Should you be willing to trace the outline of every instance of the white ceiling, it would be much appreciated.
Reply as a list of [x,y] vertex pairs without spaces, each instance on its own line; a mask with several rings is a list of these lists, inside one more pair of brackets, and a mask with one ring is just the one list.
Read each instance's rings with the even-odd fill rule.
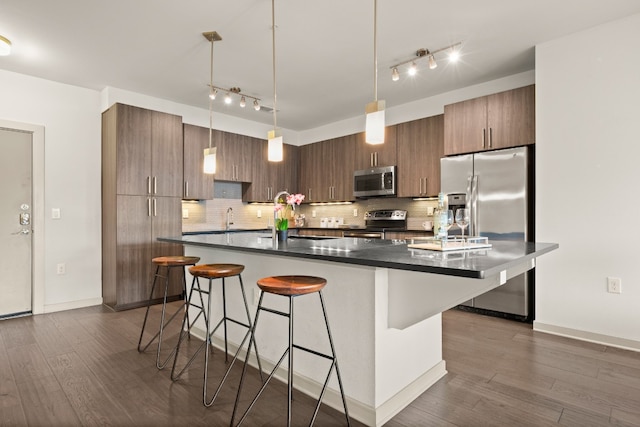
[[[271,31],[271,0],[1,0],[0,5],[0,34],[13,41],[13,54],[8,57],[0,57],[0,68],[47,79],[98,90],[111,86],[206,109],[208,104],[210,45],[201,32],[216,30],[224,39],[214,45],[214,86],[240,87],[244,93],[261,98],[264,105],[273,105]],[[386,100],[387,108],[466,86],[534,69],[534,45],[583,29],[640,12],[640,0],[452,0],[446,1],[412,0],[378,0],[378,98]],[[364,114],[364,105],[373,100],[373,0],[276,0],[276,37],[278,126],[300,131]],[[434,49],[462,41],[462,61],[454,66],[441,59],[437,69],[429,71],[426,59],[419,62],[419,75],[392,83],[389,66],[413,57],[418,48]],[[272,115],[236,105],[224,106],[220,96],[214,103],[214,110],[260,122],[273,123]]]

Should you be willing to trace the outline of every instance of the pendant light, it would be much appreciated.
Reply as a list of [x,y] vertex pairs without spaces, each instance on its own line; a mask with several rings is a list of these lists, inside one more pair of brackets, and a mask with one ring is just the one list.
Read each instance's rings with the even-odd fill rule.
[[378,100],[377,93],[377,0],[374,0],[374,59],[373,63],[374,69],[374,101],[367,104],[365,108],[366,115],[365,138],[366,143],[374,145],[384,143],[385,131],[385,100]]
[[268,132],[268,161],[278,162],[283,160],[283,138],[281,134],[277,129],[277,105],[276,82],[276,61],[275,24],[275,0],[272,0],[272,60],[273,82],[274,99],[273,108],[273,112],[274,126],[273,130]]
[[213,46],[215,41],[221,41],[222,39],[220,35],[217,32],[213,31],[203,33],[203,36],[210,41],[210,81],[209,88],[210,86],[209,105],[209,147],[204,150],[204,157],[203,172],[206,174],[216,174],[216,154],[217,148],[212,146],[213,105],[213,101],[215,97],[216,90],[213,85]]

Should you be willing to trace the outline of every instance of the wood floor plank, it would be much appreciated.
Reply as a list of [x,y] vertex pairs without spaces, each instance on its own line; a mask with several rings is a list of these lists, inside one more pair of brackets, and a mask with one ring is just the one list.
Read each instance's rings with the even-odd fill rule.
[[22,382],[18,385],[22,402],[25,409],[26,418],[29,425],[40,426],[48,425],[55,426],[80,425],[80,421],[66,395],[55,377],[51,376],[36,379],[38,380]]

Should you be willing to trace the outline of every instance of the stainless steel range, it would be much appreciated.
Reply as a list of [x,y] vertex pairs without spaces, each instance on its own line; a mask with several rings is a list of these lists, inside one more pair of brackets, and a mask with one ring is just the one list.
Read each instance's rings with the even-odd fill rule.
[[385,232],[394,231],[404,231],[407,227],[407,210],[401,210],[385,209],[387,210],[375,210],[365,212],[365,227],[361,229],[353,229],[344,232],[344,237],[353,237],[385,239]]

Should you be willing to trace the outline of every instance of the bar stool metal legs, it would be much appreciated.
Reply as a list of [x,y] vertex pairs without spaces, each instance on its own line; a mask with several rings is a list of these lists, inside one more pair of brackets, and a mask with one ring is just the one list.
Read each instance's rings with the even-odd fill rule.
[[[270,289],[258,282],[261,292],[254,322],[251,332],[253,336],[257,327],[260,311],[265,311],[288,318],[288,345],[266,380],[240,419],[237,425],[241,425],[265,389],[284,359],[288,355],[287,426],[291,426],[293,391],[293,349],[301,350],[329,360],[332,362],[326,377],[315,407],[309,426],[313,425],[315,421],[325,392],[332,373],[335,368],[347,423],[350,427],[350,422],[344,390],[330,328],[324,300],[321,289],[326,283],[324,279],[307,276],[281,276],[280,278],[292,277],[296,279],[320,279],[322,283],[318,282],[318,286],[314,290]],[[313,292],[317,292],[319,296],[331,351],[330,355],[295,344],[293,340],[294,316],[294,297]],[[289,297],[289,312],[287,313],[262,306],[264,292],[268,292]],[[238,391],[231,419],[231,426],[233,426],[244,381],[247,364],[251,349],[249,346],[241,377]],[[280,279],[278,277],[266,279]]]
[[[203,383],[203,404],[207,407],[212,405],[222,388],[245,343],[249,338],[249,348],[253,343],[260,370],[262,370],[261,363],[254,338],[251,334],[252,324],[243,283],[240,273],[244,268],[244,266],[232,264],[211,264],[192,267],[189,272],[194,276],[188,300],[188,307],[194,307],[199,309],[198,313],[192,321],[185,314],[182,324],[182,332],[175,350],[175,356],[171,374],[171,379],[176,382],[190,366],[201,351],[205,349]],[[211,337],[222,325],[224,332],[225,362],[228,362],[227,321],[248,328],[243,339],[239,345],[223,377],[213,395],[208,398],[208,367],[211,349]],[[226,302],[226,278],[237,276],[238,278],[247,320],[246,323],[229,317]],[[202,315],[205,325],[205,340],[193,354],[182,368],[178,372],[177,363],[184,338],[189,336],[193,327]],[[222,300],[223,316],[213,329],[211,329],[212,318],[211,299],[213,280],[222,278]],[[199,281],[200,276],[209,280],[209,286],[207,290],[201,287]],[[193,292],[199,295],[200,304],[193,301]],[[202,294],[206,295],[206,306]]]
[[[170,353],[164,361],[160,361],[164,330],[167,325],[169,325],[178,314],[183,311],[188,314],[187,305],[187,293],[185,276],[184,271],[184,267],[194,265],[199,261],[199,257],[171,256],[153,258],[152,261],[156,266],[151,290],[141,331],[137,348],[139,352],[143,352],[157,339],[158,341],[156,355],[156,368],[163,369],[175,353],[175,349]],[[151,304],[158,279],[164,279],[165,281],[161,317],[158,332],[148,341],[146,345],[142,345],[143,338],[147,324]],[[165,323],[168,289],[170,281],[171,272],[173,268],[178,268],[182,269],[182,285],[184,302],[181,308],[175,311]],[[161,268],[164,268],[164,276],[161,272]]]

